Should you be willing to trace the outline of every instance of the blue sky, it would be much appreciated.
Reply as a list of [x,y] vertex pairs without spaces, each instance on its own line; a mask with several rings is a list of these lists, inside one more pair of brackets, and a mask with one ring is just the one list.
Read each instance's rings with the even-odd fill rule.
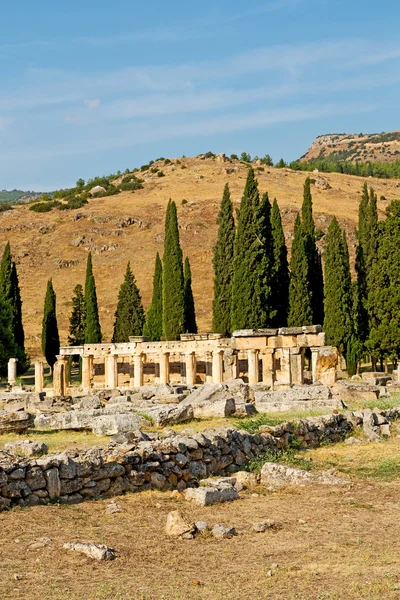
[[0,53],[0,187],[45,190],[73,185],[79,177],[87,178],[139,166],[159,156],[189,156],[208,151],[232,153],[271,154],[274,160],[299,158],[318,134],[337,132],[379,132],[400,129],[398,114],[400,85],[399,3],[392,1],[378,2],[354,0],[255,0],[251,4],[234,0],[171,1],[136,2],[131,0],[70,0],[66,2],[20,0],[2,3]]

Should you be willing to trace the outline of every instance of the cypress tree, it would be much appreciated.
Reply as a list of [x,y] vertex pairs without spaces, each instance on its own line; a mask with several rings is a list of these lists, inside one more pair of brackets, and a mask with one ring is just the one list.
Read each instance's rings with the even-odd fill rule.
[[29,357],[26,353],[24,348],[25,342],[24,331],[22,321],[22,303],[17,272],[16,265],[12,259],[9,241],[6,245],[0,265],[0,294],[4,301],[9,304],[11,311],[12,318],[11,323],[11,330],[14,337],[15,345],[15,356],[18,360],[18,372],[22,373],[26,371],[30,363]]
[[305,244],[308,266],[308,280],[309,290],[312,306],[313,323],[318,324],[323,324],[323,306],[324,298],[322,266],[321,258],[316,245],[315,230],[312,208],[311,182],[308,176],[304,184],[302,211],[302,224],[303,234],[305,238]]
[[0,297],[0,376],[7,376],[7,366],[9,359],[15,357],[17,352],[12,329],[12,314],[10,305]]
[[259,242],[256,238],[256,212],[259,206],[259,197],[257,181],[254,176],[254,170],[250,167],[238,214],[234,245],[233,273],[232,284],[231,323],[231,330],[260,327],[260,297],[256,295],[257,289],[256,281],[257,275],[257,259],[259,255]]
[[72,346],[82,346],[85,342],[85,310],[83,290],[82,286],[79,284],[74,287],[74,294],[72,300],[72,311],[70,319],[68,343]]
[[274,261],[274,252],[271,219],[271,205],[269,200],[268,193],[264,193],[255,214],[256,222],[255,220],[256,251],[258,255],[255,258],[254,277],[255,287],[255,300],[257,304],[258,317],[257,318],[257,327],[265,328],[271,325],[271,321],[275,315],[275,311],[272,306],[272,292]]
[[51,279],[50,279],[47,284],[44,306],[44,312],[42,326],[42,352],[52,370],[57,359],[55,355],[59,354],[60,347],[60,343],[56,313],[56,298]]
[[184,291],[184,282],[182,258],[182,251],[180,245],[176,204],[170,200],[167,209],[165,225],[164,251],[163,262],[163,332],[166,340],[174,340],[179,339],[180,334],[184,332],[185,316]]
[[145,316],[140,293],[134,276],[131,270],[129,261],[128,263],[124,281],[121,285],[119,292],[117,309],[115,315],[114,331],[112,341],[114,343],[119,343],[128,342],[130,336],[138,336],[142,335],[143,328],[145,320]]
[[213,312],[212,328],[214,332],[229,335],[231,327],[231,315],[232,287],[235,226],[233,215],[233,210],[230,195],[229,185],[226,184],[224,190],[220,208],[217,220],[218,230],[218,234],[217,241],[214,247],[213,261],[214,275],[214,295],[212,308]]
[[329,226],[326,238],[326,247],[324,255],[324,267],[325,283],[324,306],[325,310],[324,329],[327,335],[328,343],[337,347],[342,355],[346,357],[346,352],[353,335],[351,280],[349,258],[346,236],[341,230],[335,216]]
[[271,222],[273,245],[273,260],[272,283],[272,293],[271,304],[274,315],[271,321],[271,327],[283,327],[287,325],[289,297],[289,274],[286,244],[282,225],[281,216],[277,201],[275,199],[272,207],[271,216]]
[[99,319],[96,286],[93,272],[91,251],[89,252],[87,262],[85,289],[85,333],[84,340],[86,344],[100,343],[102,339],[102,334]]
[[186,256],[184,266],[184,292],[185,314],[185,326],[184,328],[186,333],[197,333],[198,331],[196,322],[195,307],[193,294],[192,289],[192,280],[190,263],[188,258]]
[[294,227],[294,238],[292,246],[290,265],[289,305],[288,322],[288,327],[310,325],[313,321],[310,291],[308,283],[308,264],[305,243],[300,216],[297,214]]
[[157,251],[153,281],[153,289],[152,302],[147,312],[145,324],[143,330],[143,335],[149,337],[151,341],[160,341],[163,336],[162,322],[163,318],[163,296],[162,291],[163,287],[162,272],[162,263],[158,252]]

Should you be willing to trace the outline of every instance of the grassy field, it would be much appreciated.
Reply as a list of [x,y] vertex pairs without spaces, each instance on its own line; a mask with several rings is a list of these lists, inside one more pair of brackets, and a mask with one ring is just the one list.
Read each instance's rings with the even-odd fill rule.
[[[400,595],[400,569],[398,559],[400,548],[400,471],[399,466],[400,440],[394,436],[389,442],[355,445],[340,444],[303,453],[316,469],[334,468],[349,480],[349,484],[338,488],[318,486],[294,488],[272,493],[257,488],[258,493],[242,492],[240,500],[230,504],[202,508],[187,504],[182,498],[172,498],[169,493],[148,492],[123,496],[116,499],[123,511],[110,516],[106,511],[107,500],[92,501],[76,506],[48,506],[0,513],[2,540],[0,548],[0,598],[39,600],[231,600],[362,600],[398,599]],[[237,528],[238,536],[230,540],[219,540],[206,536],[187,541],[172,539],[163,534],[168,511],[179,509],[190,520],[205,520],[210,524],[223,523]],[[106,544],[117,549],[117,559],[109,563],[97,563],[81,555],[66,551],[61,547],[67,541],[89,541]],[[278,531],[258,534],[251,531],[252,523],[272,518],[282,526]],[[51,538],[49,545],[35,549],[29,547],[36,539]]]

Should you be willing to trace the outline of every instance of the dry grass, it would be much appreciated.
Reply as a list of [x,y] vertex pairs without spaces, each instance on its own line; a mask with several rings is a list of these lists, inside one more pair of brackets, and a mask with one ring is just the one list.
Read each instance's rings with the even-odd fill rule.
[[[74,286],[84,281],[87,250],[84,246],[74,247],[71,242],[80,234],[99,246],[113,243],[117,244],[117,249],[94,254],[94,265],[100,308],[100,316],[105,339],[110,339],[119,286],[123,278],[127,260],[130,258],[146,307],[151,299],[153,266],[156,250],[162,253],[165,210],[170,197],[177,202],[182,246],[192,263],[194,293],[200,331],[211,330],[212,273],[212,249],[216,236],[216,219],[224,185],[228,181],[230,185],[234,204],[238,206],[243,191],[247,170],[245,166],[237,163],[239,171],[226,176],[224,165],[211,160],[181,159],[186,169],[176,165],[174,171],[163,167],[166,177],[149,179],[142,190],[122,193],[116,196],[90,200],[88,204],[78,211],[53,211],[45,214],[33,213],[25,205],[0,215],[0,229],[4,243],[9,239],[18,264],[24,307],[24,322],[29,350],[35,355],[39,355],[42,312],[46,281],[52,276],[57,296],[58,317],[62,343],[66,343],[70,302]],[[330,217],[335,214],[349,234],[350,247],[354,240],[353,230],[357,219],[358,205],[363,179],[333,173],[324,175],[333,188],[327,191],[313,189],[314,209],[317,226],[326,231]],[[303,184],[307,174],[283,169],[266,168],[257,172],[261,192],[268,191],[272,200],[275,196],[282,210],[283,222],[290,245],[294,218],[301,205]],[[382,194],[387,198],[386,202],[378,201],[381,215],[386,203],[399,196],[394,181],[373,180],[379,198]],[[99,219],[110,219],[133,216],[145,226],[133,225],[118,231],[120,235],[114,235],[118,228],[115,222],[95,222]],[[58,260],[76,260],[78,264],[67,269],[59,269],[54,262]],[[195,202],[192,206],[180,204],[183,198]],[[72,220],[77,212],[83,217],[76,221]]]
[[[93,501],[74,506],[54,505],[0,513],[2,540],[0,548],[0,599],[59,600],[226,600],[363,600],[396,599],[400,597],[400,570],[398,565],[400,506],[398,500],[400,489],[400,471],[376,479],[374,473],[360,475],[358,468],[398,459],[400,440],[395,437],[385,443],[346,446],[341,444],[305,452],[319,468],[334,466],[346,473],[352,483],[337,488],[318,486],[295,488],[273,493],[263,492],[254,497],[248,492],[242,492],[240,500],[230,504],[202,508],[187,504],[182,498],[171,498],[169,493],[145,492],[116,498],[123,511],[113,515],[106,514],[107,500]],[[230,540],[217,540],[207,536],[185,541],[168,538],[164,533],[167,512],[179,509],[190,520],[206,520],[210,524],[223,523],[237,528],[238,536]],[[81,555],[62,550],[66,541],[89,541],[106,544],[117,549],[117,559],[109,563],[98,563]],[[256,534],[251,531],[252,523],[272,518],[283,526],[279,531]],[[42,536],[53,539],[49,546],[33,550],[28,546]]]
[[21,435],[13,433],[0,435],[0,450],[3,448],[5,443],[17,441],[22,439],[43,442],[49,447],[49,453],[58,452],[72,448],[77,450],[88,447],[105,445],[109,442],[110,438],[106,436],[95,435],[90,432],[84,431],[49,431],[29,430]]

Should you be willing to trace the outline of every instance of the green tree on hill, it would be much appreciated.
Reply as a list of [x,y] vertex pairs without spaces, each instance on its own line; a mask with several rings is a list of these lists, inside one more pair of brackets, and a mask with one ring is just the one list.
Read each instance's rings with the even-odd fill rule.
[[185,323],[184,328],[186,333],[196,333],[198,332],[196,320],[194,299],[193,295],[192,286],[192,280],[190,263],[188,258],[186,256],[184,266],[184,294],[185,316]]
[[311,182],[309,176],[305,181],[304,185],[302,211],[302,224],[303,234],[305,238],[305,245],[308,267],[308,279],[309,291],[312,307],[312,316],[314,324],[322,324],[324,315],[323,308],[324,297],[322,263],[320,255],[316,245],[315,228],[312,207]]
[[115,315],[114,331],[112,341],[114,343],[119,343],[128,342],[130,336],[138,336],[142,335],[143,328],[145,320],[145,315],[141,300],[141,296],[134,276],[131,270],[129,261],[128,263],[124,281],[121,285],[119,292],[117,309]]
[[95,279],[93,274],[92,257],[91,252],[88,253],[85,286],[85,333],[84,340],[86,344],[100,343],[102,340],[102,335],[99,318],[97,298]]
[[163,327],[162,323],[163,319],[163,295],[162,291],[163,287],[162,270],[162,263],[158,252],[157,251],[153,281],[153,288],[152,303],[147,311],[145,324],[143,330],[143,335],[149,337],[151,341],[160,341],[163,336]]
[[313,317],[310,292],[308,280],[308,265],[305,241],[302,228],[301,220],[299,215],[297,215],[294,226],[294,238],[292,246],[290,265],[289,305],[288,322],[288,327],[308,325],[312,324]]
[[163,261],[163,332],[166,340],[174,340],[179,339],[180,334],[184,332],[185,318],[184,289],[184,282],[182,258],[182,251],[180,245],[176,203],[170,200],[167,208],[165,224],[164,252]]
[[42,351],[52,371],[60,350],[60,341],[56,313],[56,295],[54,291],[51,278],[47,284],[44,306],[44,312],[42,326]]
[[70,318],[68,343],[72,346],[82,346],[85,342],[85,310],[84,297],[82,285],[79,284],[74,287],[74,294],[72,300],[72,312]]
[[274,313],[271,323],[271,327],[283,327],[287,325],[289,298],[289,273],[287,253],[287,249],[282,224],[280,212],[276,199],[275,199],[272,207],[271,216],[271,221],[273,244],[273,254],[274,258],[273,262],[272,281],[272,295],[271,302]]
[[327,335],[328,343],[337,347],[342,355],[346,356],[348,346],[353,337],[352,300],[351,279],[348,248],[345,233],[341,231],[335,216],[330,223],[326,237],[326,246],[324,256],[325,294],[324,295],[325,312],[324,329]]
[[250,167],[238,214],[234,245],[233,273],[232,284],[231,323],[231,330],[259,327],[260,313],[259,298],[256,297],[256,284],[255,280],[257,276],[256,265],[259,254],[259,242],[256,238],[256,221],[255,214],[259,207],[259,195],[257,182],[254,175],[254,170]]
[[18,360],[18,372],[23,373],[29,368],[30,362],[29,357],[25,351],[25,339],[22,318],[22,303],[16,266],[15,262],[12,259],[10,245],[8,241],[4,251],[0,266],[0,294],[4,301],[9,304],[12,316],[11,328],[15,343],[15,356]]
[[233,276],[233,260],[234,250],[235,228],[232,205],[230,195],[229,185],[226,184],[224,190],[220,208],[217,219],[218,231],[218,235],[213,254],[214,282],[213,315],[212,328],[214,332],[229,335],[231,327],[232,278]]

